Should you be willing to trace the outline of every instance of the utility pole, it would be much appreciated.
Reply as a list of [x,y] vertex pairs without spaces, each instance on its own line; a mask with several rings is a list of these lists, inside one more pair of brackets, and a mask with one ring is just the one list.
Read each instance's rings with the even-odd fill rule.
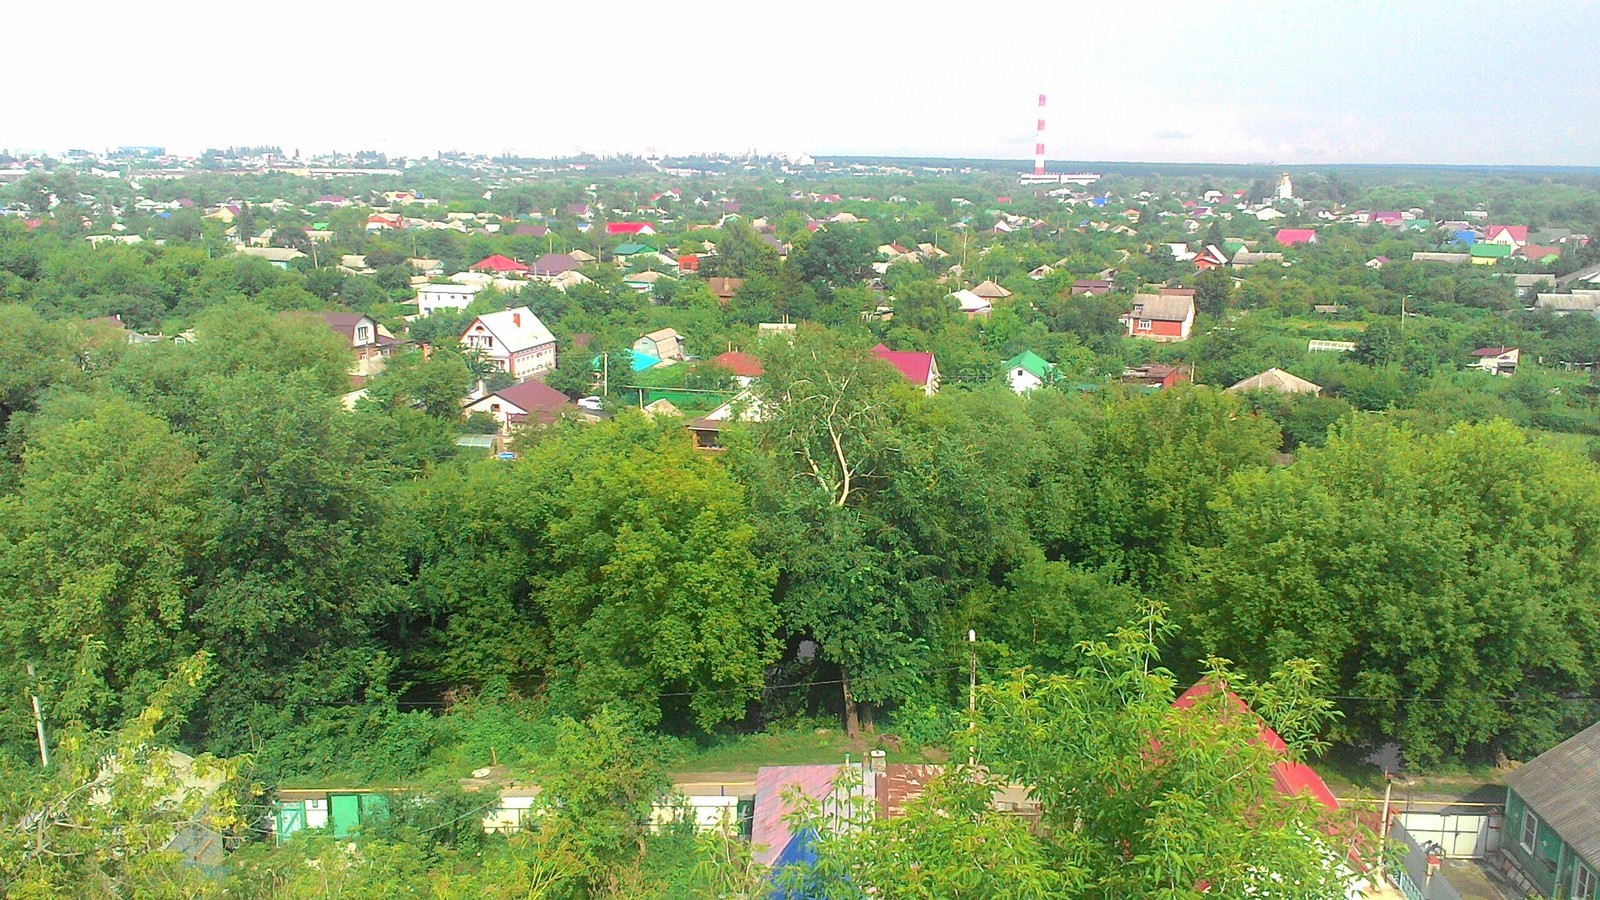
[[975,743],[976,709],[976,677],[975,630],[969,629],[968,639],[969,645],[969,768],[975,767]]
[[1380,828],[1380,853],[1378,861],[1378,882],[1381,887],[1385,878],[1385,862],[1387,847],[1388,832],[1390,827],[1389,817],[1390,801],[1393,781],[1387,769],[1384,774],[1386,784],[1383,808],[1383,816]]
[[42,715],[41,706],[37,691],[37,683],[34,665],[30,661],[26,666],[26,671],[34,690],[31,695],[32,706],[42,767],[48,768],[49,764],[48,748]]

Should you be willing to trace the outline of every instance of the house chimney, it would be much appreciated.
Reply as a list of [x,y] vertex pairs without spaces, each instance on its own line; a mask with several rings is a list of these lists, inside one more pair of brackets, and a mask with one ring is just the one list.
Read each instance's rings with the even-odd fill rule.
[[512,316],[513,326],[520,328],[520,313],[514,312]]

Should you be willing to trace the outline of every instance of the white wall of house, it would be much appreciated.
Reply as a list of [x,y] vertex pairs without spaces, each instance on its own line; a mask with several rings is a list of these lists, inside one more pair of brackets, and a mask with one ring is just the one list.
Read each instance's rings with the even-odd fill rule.
[[1020,394],[1041,387],[1044,382],[1031,372],[1020,366],[1012,368],[1008,374],[1008,380],[1013,391]]
[[440,309],[463,310],[471,303],[481,288],[474,285],[444,284],[427,284],[418,288],[416,297],[419,315],[425,318]]

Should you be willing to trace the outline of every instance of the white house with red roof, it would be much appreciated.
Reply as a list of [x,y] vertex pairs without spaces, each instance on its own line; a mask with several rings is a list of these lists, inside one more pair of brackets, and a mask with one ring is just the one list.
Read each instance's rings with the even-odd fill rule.
[[747,387],[763,374],[763,368],[759,360],[744,351],[729,351],[715,356],[711,361],[713,365],[729,372],[741,387]]
[[923,389],[926,395],[931,396],[938,391],[940,376],[935,359],[932,353],[912,351],[895,351],[881,343],[872,348],[872,354],[887,362],[900,372],[909,382]]
[[1527,226],[1507,225],[1489,225],[1485,230],[1484,242],[1515,247],[1522,247],[1529,243]]
[[1513,347],[1487,347],[1473,351],[1471,367],[1480,369],[1490,374],[1509,376],[1515,374],[1520,358],[1520,349]]
[[554,336],[527,306],[477,316],[460,335],[459,342],[467,350],[474,351],[519,382],[556,368],[556,342]]
[[463,409],[464,416],[474,413],[484,413],[494,418],[503,433],[513,426],[531,424],[546,424],[554,421],[567,412],[576,411],[577,407],[566,395],[536,379],[530,379],[470,402]]

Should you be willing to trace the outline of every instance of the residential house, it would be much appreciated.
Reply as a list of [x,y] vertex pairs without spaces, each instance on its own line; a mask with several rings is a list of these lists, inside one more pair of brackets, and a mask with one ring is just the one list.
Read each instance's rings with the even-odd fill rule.
[[567,255],[582,265],[593,263],[598,261],[596,257],[580,249],[574,249],[569,251]]
[[680,254],[677,258],[677,267],[680,275],[685,274],[698,274],[701,259],[698,255],[690,253],[691,254]]
[[1041,280],[1053,274],[1055,270],[1047,264],[1043,264],[1028,272],[1029,278],[1036,281]]
[[349,373],[359,388],[365,378],[382,371],[387,360],[393,353],[399,342],[372,318],[363,314],[330,312],[321,314],[326,325],[346,340],[354,359]]
[[1196,256],[1193,261],[1198,270],[1206,270],[1219,268],[1228,264],[1228,257],[1223,251],[1214,245],[1207,244]]
[[1365,262],[1364,266],[1371,269],[1379,269],[1391,262],[1387,256],[1380,255],[1372,258]]
[[760,399],[747,388],[705,416],[688,421],[685,426],[692,434],[698,448],[705,450],[723,450],[722,433],[735,423],[744,422],[759,422],[763,420],[764,410]]
[[605,227],[606,235],[627,235],[631,236],[648,235],[653,235],[657,233],[650,224],[645,222],[608,222]]
[[642,336],[633,343],[632,349],[637,353],[646,355],[661,360],[674,360],[681,361],[685,358],[684,339],[674,328],[664,328]]
[[544,280],[550,285],[564,292],[578,285],[592,283],[592,280],[580,272],[574,270],[564,272]]
[[672,276],[656,271],[645,271],[627,275],[623,280],[624,284],[638,293],[647,295],[653,292],[657,284],[677,281]]
[[1275,233],[1274,240],[1281,245],[1288,247],[1296,246],[1304,244],[1317,243],[1318,239],[1314,229],[1281,228]]
[[1503,833],[1512,840],[1502,841],[1502,852],[1530,878],[1542,896],[1593,899],[1600,884],[1600,722],[1516,769],[1506,777],[1507,795]]
[[1421,251],[1414,251],[1412,255],[1412,262],[1427,262],[1449,264],[1467,264],[1471,258],[1469,253]]
[[542,225],[522,223],[514,226],[511,231],[512,236],[547,237],[550,233],[550,227]]
[[631,264],[634,258],[647,255],[654,255],[658,253],[657,249],[646,244],[632,242],[628,242],[620,245],[613,250],[613,257],[620,264],[625,266]]
[[272,265],[281,269],[287,269],[290,263],[297,260],[306,258],[307,254],[296,249],[275,247],[238,247],[235,252],[244,255],[267,260]]
[[1154,390],[1164,389],[1192,380],[1192,367],[1188,365],[1147,364],[1141,366],[1125,368],[1120,378],[1122,384]]
[[1134,297],[1131,310],[1119,319],[1127,324],[1129,336],[1164,342],[1184,341],[1189,338],[1195,316],[1195,303],[1192,295],[1164,296],[1141,294]]
[[1226,389],[1230,392],[1239,393],[1254,391],[1275,392],[1289,394],[1304,394],[1319,395],[1322,387],[1278,368],[1273,368],[1240,381]]
[[556,342],[554,336],[527,306],[478,315],[464,330],[459,340],[462,346],[477,353],[519,382],[556,368]]
[[990,301],[980,296],[972,290],[962,289],[950,295],[951,298],[957,301],[959,311],[968,318],[987,318],[993,309]]
[[1559,259],[1561,252],[1561,248],[1557,246],[1544,246],[1528,244],[1516,249],[1513,255],[1537,264],[1551,262]]
[[1559,316],[1577,312],[1592,315],[1600,314],[1600,290],[1574,290],[1569,294],[1555,293],[1538,293],[1536,299],[1536,308],[1547,311]]
[[1231,265],[1236,268],[1244,268],[1252,266],[1271,263],[1282,264],[1285,256],[1280,252],[1258,252],[1246,250],[1241,250],[1232,256]]
[[532,273],[532,269],[527,265],[505,256],[498,254],[494,254],[483,259],[469,267],[471,271],[487,273],[495,275],[518,274],[527,275]]
[[1493,265],[1502,260],[1509,259],[1516,248],[1508,243],[1480,242],[1472,245],[1468,254],[1472,265]]
[[1025,350],[1010,359],[1004,364],[1007,370],[1007,381],[1014,392],[1021,394],[1051,383],[1057,378],[1056,366],[1029,350]]
[[502,433],[517,425],[547,424],[560,418],[563,414],[577,411],[578,407],[564,394],[534,378],[468,402],[462,411],[464,416],[474,413],[485,413],[495,419]]
[[985,280],[970,290],[979,297],[991,301],[1010,297],[1013,293],[991,280]]
[[1509,376],[1515,374],[1520,359],[1520,349],[1512,347],[1491,347],[1477,349],[1470,354],[1473,358],[1472,367],[1481,369],[1489,374]]
[[1105,279],[1078,279],[1073,282],[1070,291],[1072,295],[1088,295],[1095,296],[1110,293],[1114,287],[1113,282]]
[[744,352],[731,350],[714,357],[711,361],[713,365],[732,374],[736,382],[742,387],[749,387],[751,383],[763,374],[763,368],[758,359]]
[[936,362],[932,353],[912,351],[894,351],[881,343],[872,348],[872,353],[887,362],[895,368],[911,383],[923,389],[926,395],[931,396],[938,391],[940,376]]
[[573,254],[563,253],[547,253],[536,260],[531,268],[531,273],[534,277],[546,280],[552,279],[565,273],[575,271],[580,268],[580,263]]
[[439,309],[464,310],[483,288],[478,285],[467,285],[452,283],[426,283],[417,287],[416,298],[419,316],[427,318]]
[[1485,228],[1484,235],[1485,242],[1515,248],[1522,247],[1528,243],[1528,226],[1502,225],[1489,225]]
[[344,254],[340,256],[339,270],[346,274],[365,277],[373,276],[376,271],[367,261],[366,256],[361,254]]
[[745,280],[738,278],[715,276],[707,279],[707,285],[713,295],[718,298],[719,304],[726,305],[733,297]]

